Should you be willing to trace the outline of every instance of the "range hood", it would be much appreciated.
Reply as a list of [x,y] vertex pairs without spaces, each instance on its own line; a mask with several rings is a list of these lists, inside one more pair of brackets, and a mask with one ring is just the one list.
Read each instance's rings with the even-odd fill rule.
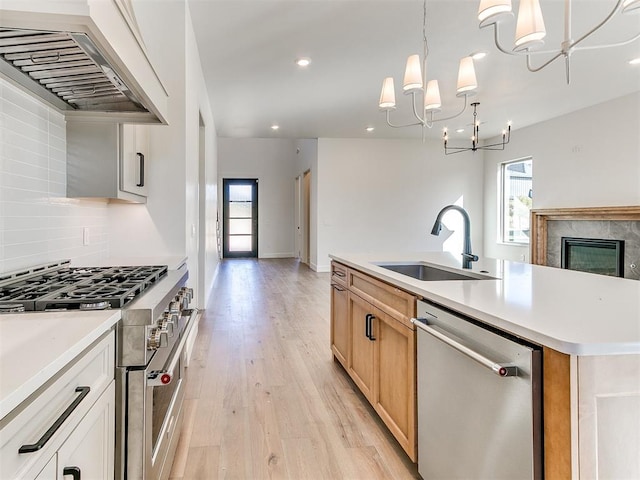
[[99,112],[148,112],[142,102],[137,98],[111,65],[106,60],[86,34],[76,33],[0,28],[0,71],[25,88],[42,97],[62,110],[81,110]]
[[44,0],[1,0],[0,17],[0,76],[47,102],[70,118],[89,121],[109,119],[124,123],[168,123],[168,94],[150,60],[133,13],[131,0],[75,0],[71,2]]

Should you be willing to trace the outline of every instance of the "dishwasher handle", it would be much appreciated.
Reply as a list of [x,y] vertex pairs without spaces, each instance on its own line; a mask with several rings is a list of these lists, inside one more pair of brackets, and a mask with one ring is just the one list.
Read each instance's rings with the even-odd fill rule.
[[518,376],[518,370],[517,366],[509,365],[505,365],[494,362],[483,355],[464,345],[453,339],[432,326],[426,324],[426,319],[422,318],[412,318],[411,322],[415,325],[434,337],[492,371],[492,372],[501,377],[507,377]]

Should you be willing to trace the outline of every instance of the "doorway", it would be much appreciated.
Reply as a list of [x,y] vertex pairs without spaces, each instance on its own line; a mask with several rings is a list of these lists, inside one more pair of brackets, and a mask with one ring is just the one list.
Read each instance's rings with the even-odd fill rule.
[[223,179],[223,258],[237,258],[241,257],[258,258],[258,179]]
[[310,231],[311,173],[308,169],[307,171],[295,178],[295,229],[295,247],[296,257],[303,263],[309,265],[310,259]]

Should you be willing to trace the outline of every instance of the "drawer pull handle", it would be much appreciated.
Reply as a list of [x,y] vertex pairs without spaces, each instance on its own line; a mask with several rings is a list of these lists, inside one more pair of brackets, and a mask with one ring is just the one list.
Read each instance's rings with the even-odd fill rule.
[[73,478],[73,480],[81,480],[81,471],[79,467],[73,466],[71,467],[65,467],[63,470],[63,476],[71,475]]
[[35,444],[24,445],[19,448],[18,454],[35,452],[43,448],[50,439],[77,407],[85,397],[90,393],[90,386],[80,386],[75,389],[75,391],[81,393],[67,408],[53,424]]
[[341,277],[345,277],[346,276],[344,272],[336,270],[335,269],[332,273],[337,276]]
[[336,290],[340,292],[345,292],[343,291],[347,290],[341,287],[336,284],[331,284],[332,287]]

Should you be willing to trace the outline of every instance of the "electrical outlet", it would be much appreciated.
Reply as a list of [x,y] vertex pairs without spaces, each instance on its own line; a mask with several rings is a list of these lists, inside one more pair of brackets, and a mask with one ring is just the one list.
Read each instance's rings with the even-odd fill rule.
[[83,230],[83,245],[86,246],[90,245],[90,232],[89,227],[84,227]]

